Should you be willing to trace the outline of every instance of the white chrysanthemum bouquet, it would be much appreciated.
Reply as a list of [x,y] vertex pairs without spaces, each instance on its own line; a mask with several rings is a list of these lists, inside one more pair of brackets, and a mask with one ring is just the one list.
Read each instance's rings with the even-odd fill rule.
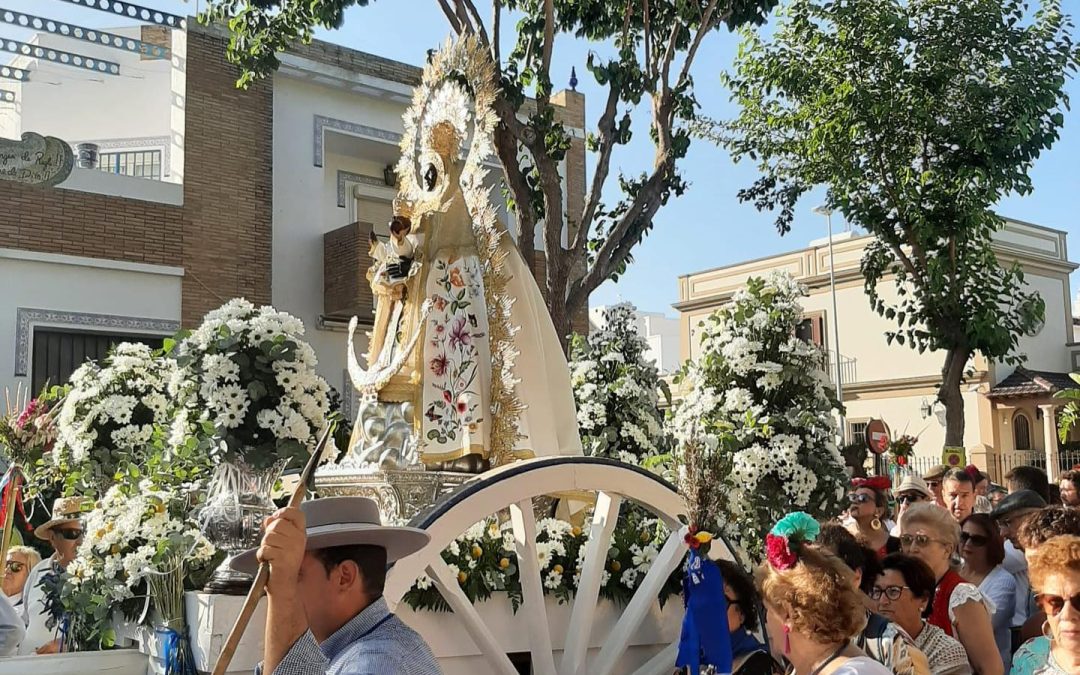
[[155,577],[177,574],[181,580],[208,567],[216,550],[187,517],[192,505],[191,495],[180,490],[159,488],[147,480],[137,485],[118,484],[109,489],[82,520],[85,534],[76,557],[67,568],[60,598],[68,619],[68,636],[81,650],[111,646],[115,638],[111,625],[114,611],[119,610],[130,618],[143,615],[149,596],[151,609],[161,613],[168,601],[151,593],[150,586]]
[[795,336],[803,311],[800,302],[806,292],[790,275],[777,273],[765,279],[753,278],[735,295],[731,304],[707,318],[702,325],[699,361],[687,365],[679,379],[680,388],[686,392],[675,413],[672,425],[678,444],[680,490],[688,499],[694,522],[716,527],[754,559],[760,559],[764,534],[789,511],[805,511],[816,517],[832,517],[841,510],[847,477],[843,461],[836,444],[835,397],[823,369],[824,355],[817,347]]
[[311,346],[302,339],[304,327],[297,318],[268,306],[258,307],[243,299],[235,299],[207,314],[201,326],[169,349],[178,366],[169,383],[168,392],[180,405],[172,424],[169,446],[180,448],[197,438],[215,459],[243,463],[255,469],[267,468],[281,460],[302,463],[314,445],[330,414],[329,384],[316,372],[317,359]]
[[52,451],[46,457],[64,478],[64,494],[102,494],[115,480],[118,472],[127,473],[132,466],[144,465],[170,419],[170,404],[165,394],[166,384],[175,373],[175,362],[158,356],[146,344],[120,343],[101,363],[90,361],[78,368],[70,378],[70,389],[63,400],[57,419],[57,439]]
[[663,415],[659,407],[661,393],[669,398],[666,384],[660,378],[656,365],[646,360],[647,343],[635,329],[633,309],[630,305],[616,305],[605,312],[606,326],[601,330],[591,332],[587,337],[575,335],[571,346],[570,369],[578,423],[584,450],[588,455],[612,458],[636,465],[642,465],[669,452],[670,440],[663,428]]

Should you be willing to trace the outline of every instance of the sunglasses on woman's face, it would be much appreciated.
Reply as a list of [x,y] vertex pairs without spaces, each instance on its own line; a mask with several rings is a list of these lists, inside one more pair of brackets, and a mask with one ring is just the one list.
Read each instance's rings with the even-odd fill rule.
[[932,538],[924,534],[910,535],[905,535],[899,536],[902,548],[910,548],[912,545],[916,545],[921,548],[925,548],[932,542],[940,543],[940,541]]
[[960,545],[969,544],[975,547],[983,547],[987,545],[989,541],[988,537],[984,535],[974,534],[966,532],[961,532],[960,537]]
[[74,541],[82,538],[84,533],[83,529],[58,529],[53,531],[59,536],[69,541]]
[[865,494],[856,493],[852,493],[848,495],[849,501],[853,504],[863,504],[868,503],[873,501],[873,497]]
[[917,503],[922,501],[926,499],[923,495],[917,494],[902,494],[897,497],[898,503],[902,504]]
[[871,589],[870,597],[875,600],[879,600],[883,595],[891,601],[895,601],[899,600],[903,593],[903,590],[909,588],[906,586],[896,586],[894,585],[885,587],[875,586]]
[[1067,598],[1051,594],[1037,594],[1035,597],[1036,602],[1048,616],[1055,616],[1061,613],[1065,606],[1066,602],[1070,604],[1074,611],[1080,612],[1080,593]]
[[5,566],[6,572],[10,573],[15,574],[21,573],[26,567],[25,563],[19,561],[13,560],[7,561]]

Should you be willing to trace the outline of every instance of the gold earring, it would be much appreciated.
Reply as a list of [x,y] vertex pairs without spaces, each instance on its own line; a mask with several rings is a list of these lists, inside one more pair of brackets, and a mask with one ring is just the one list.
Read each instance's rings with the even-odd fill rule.
[[881,522],[879,517],[875,516],[871,523],[871,528],[874,530],[880,530],[882,526]]

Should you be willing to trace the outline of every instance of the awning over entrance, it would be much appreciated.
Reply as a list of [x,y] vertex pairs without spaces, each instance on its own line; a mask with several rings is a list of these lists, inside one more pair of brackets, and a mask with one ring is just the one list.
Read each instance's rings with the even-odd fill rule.
[[992,400],[999,400],[1015,398],[1040,397],[1052,396],[1059,391],[1079,387],[1067,373],[1030,370],[1019,366],[1015,371],[1001,382],[990,389],[986,397]]

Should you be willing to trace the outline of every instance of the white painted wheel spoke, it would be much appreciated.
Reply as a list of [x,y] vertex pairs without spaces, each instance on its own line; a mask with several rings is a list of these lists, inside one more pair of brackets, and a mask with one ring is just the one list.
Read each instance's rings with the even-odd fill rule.
[[[444,620],[406,610],[402,613],[422,631],[439,633],[441,622],[453,623],[453,635],[462,637],[436,651],[439,659],[468,659],[477,674],[516,675],[507,653],[530,651],[533,671],[539,675],[613,675],[618,667],[635,675],[669,675],[674,662],[681,605],[657,613],[656,599],[662,587],[685,553],[684,529],[669,537],[625,609],[597,602],[620,502],[631,500],[661,520],[672,531],[679,530],[686,506],[672,487],[637,469],[591,458],[526,459],[476,477],[412,523],[428,532],[432,541],[422,550],[397,562],[388,574],[385,593],[388,603],[397,603],[424,571],[456,614]],[[510,601],[497,596],[488,604],[473,606],[440,554],[470,526],[510,508],[523,601],[514,617],[505,619]],[[560,619],[548,618],[548,610],[557,606],[553,597],[545,596],[536,545],[537,523],[532,501],[539,496],[597,494],[597,502],[582,553],[579,586],[570,608],[557,609]],[[730,558],[727,547],[713,543],[714,556]],[[661,649],[643,666],[643,655]],[[554,640],[549,621],[556,624]]]
[[658,653],[651,659],[634,672],[633,675],[670,675],[674,669],[674,665],[678,652],[678,641],[666,647]]
[[477,611],[460,586],[457,577],[439,555],[427,568],[427,573],[454,613],[455,619],[461,622],[478,647],[485,655],[492,668],[500,675],[514,675],[518,673]]
[[680,563],[686,550],[684,538],[688,528],[684,526],[670,535],[663,547],[652,563],[648,572],[605,641],[600,653],[590,669],[590,675],[609,675],[615,666],[617,660],[625,650],[630,639],[641,623],[671,573]]
[[528,628],[532,659],[532,672],[537,675],[556,675],[540,567],[538,561],[536,543],[537,528],[531,498],[510,505],[511,522],[515,541],[519,576],[522,588],[522,610]]
[[602,577],[606,564],[611,535],[617,521],[622,497],[604,492],[598,494],[578,586],[564,644],[564,650],[560,666],[560,675],[583,675],[586,655],[588,649]]

